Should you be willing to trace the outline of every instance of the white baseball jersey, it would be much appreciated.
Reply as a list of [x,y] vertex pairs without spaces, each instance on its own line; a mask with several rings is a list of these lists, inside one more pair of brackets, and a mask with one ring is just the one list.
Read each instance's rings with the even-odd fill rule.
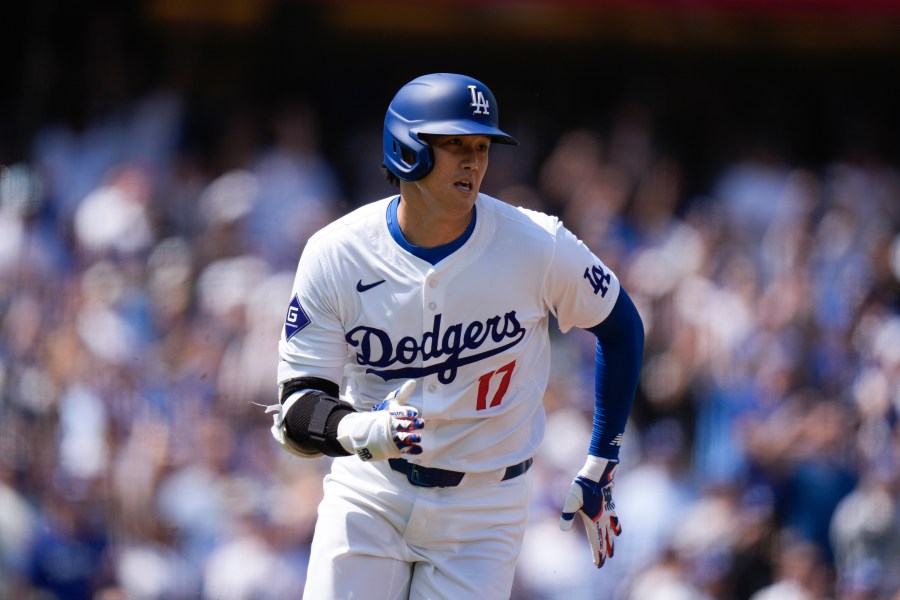
[[545,418],[542,402],[550,368],[549,315],[554,314],[563,333],[572,327],[592,328],[609,316],[620,290],[616,276],[555,217],[510,205],[481,193],[476,202],[476,224],[469,239],[455,253],[433,265],[407,252],[390,236],[386,216],[391,197],[365,205],[325,227],[310,238],[301,256],[280,344],[279,383],[299,376],[316,376],[343,384],[342,397],[360,411],[367,411],[409,378],[419,383],[409,401],[426,421],[421,455],[406,457],[412,462],[456,471],[477,472],[500,469],[534,456],[543,438]]

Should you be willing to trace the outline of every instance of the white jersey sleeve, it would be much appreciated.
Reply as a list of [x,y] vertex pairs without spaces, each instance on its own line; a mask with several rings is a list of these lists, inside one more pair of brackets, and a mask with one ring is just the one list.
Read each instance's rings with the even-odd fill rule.
[[[313,235],[302,252],[293,286],[292,293],[279,345],[278,382],[296,377],[307,376],[321,377],[340,385],[347,356],[346,346],[339,308],[340,299],[334,295],[337,289],[334,284],[333,273],[328,273],[331,262],[322,256],[324,249],[317,244],[317,236]],[[291,343],[294,336],[303,330],[303,343]]]
[[590,249],[559,221],[556,219],[556,239],[555,250],[544,287],[545,301],[557,320],[561,331],[566,332],[573,327],[590,328],[605,320],[612,310],[620,291],[620,283],[615,275]]

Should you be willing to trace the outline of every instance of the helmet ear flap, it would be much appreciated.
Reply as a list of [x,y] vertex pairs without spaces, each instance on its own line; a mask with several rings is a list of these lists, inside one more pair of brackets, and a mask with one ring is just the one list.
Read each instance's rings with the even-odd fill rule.
[[404,142],[400,141],[399,136],[392,131],[390,127],[385,127],[384,134],[384,157],[385,165],[400,179],[404,181],[414,181],[425,177],[432,169],[434,162],[432,149],[427,143],[419,139],[415,134],[409,135],[404,135]]

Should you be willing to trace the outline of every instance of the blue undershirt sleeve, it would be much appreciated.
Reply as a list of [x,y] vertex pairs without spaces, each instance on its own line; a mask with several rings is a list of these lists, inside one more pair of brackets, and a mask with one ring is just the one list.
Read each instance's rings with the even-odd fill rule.
[[643,324],[638,312],[629,296],[622,288],[611,313],[603,322],[587,330],[597,336],[595,362],[595,405],[592,435],[588,454],[611,460],[618,460],[621,440],[636,392],[643,357],[644,335]]

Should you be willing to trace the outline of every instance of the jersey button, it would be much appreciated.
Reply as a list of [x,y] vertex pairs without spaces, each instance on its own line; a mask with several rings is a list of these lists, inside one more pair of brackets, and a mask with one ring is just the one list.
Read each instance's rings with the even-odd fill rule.
[[435,280],[433,279],[428,282],[429,287],[434,288],[438,285],[438,282]]
[[434,393],[436,389],[436,385],[434,384],[429,384],[427,387],[427,388],[429,392]]
[[429,309],[434,310],[436,310],[437,306],[438,305],[434,302],[430,302],[429,305]]

